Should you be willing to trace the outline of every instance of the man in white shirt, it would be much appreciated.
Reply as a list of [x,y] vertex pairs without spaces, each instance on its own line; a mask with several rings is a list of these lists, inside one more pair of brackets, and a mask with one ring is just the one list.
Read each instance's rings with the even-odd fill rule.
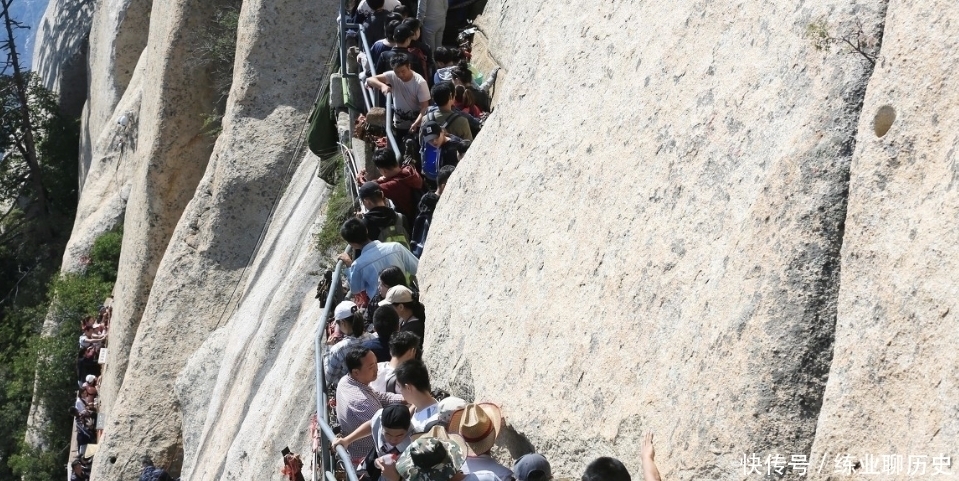
[[417,133],[423,121],[424,116],[428,110],[431,97],[426,80],[421,76],[412,70],[409,56],[405,54],[396,54],[390,60],[391,70],[366,79],[367,86],[379,90],[385,95],[392,93],[394,111],[393,126],[399,134],[410,133]]
[[415,333],[408,331],[394,332],[389,342],[389,346],[391,357],[391,361],[379,363],[377,378],[369,385],[375,390],[382,392],[392,392],[400,395],[400,389],[396,382],[395,370],[399,365],[408,360],[415,359],[420,341],[419,337]]

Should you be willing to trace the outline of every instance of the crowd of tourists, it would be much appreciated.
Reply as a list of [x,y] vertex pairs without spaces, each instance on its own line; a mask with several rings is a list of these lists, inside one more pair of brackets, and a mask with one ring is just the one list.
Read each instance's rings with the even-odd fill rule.
[[100,352],[106,345],[112,312],[112,307],[101,305],[96,316],[88,315],[80,320],[80,332],[76,362],[76,379],[77,385],[76,398],[68,410],[74,419],[75,436],[77,451],[70,464],[70,480],[75,481],[84,481],[89,479],[90,461],[87,450],[88,446],[96,444],[98,436],[97,419],[99,404],[98,391],[101,373]]
[[[333,445],[343,446],[363,479],[398,481],[545,481],[553,478],[550,462],[542,454],[528,453],[509,465],[500,464],[491,454],[506,421],[499,406],[488,402],[469,402],[435,389],[422,355],[428,320],[425,306],[420,302],[416,280],[419,258],[427,246],[426,239],[433,211],[491,108],[489,88],[495,78],[495,70],[485,79],[470,63],[469,43],[452,45],[443,41],[447,0],[420,0],[417,5],[396,0],[362,0],[349,12],[352,22],[360,24],[371,49],[358,55],[366,88],[392,97],[394,117],[390,127],[402,148],[400,157],[388,146],[374,150],[375,177],[362,170],[355,180],[362,211],[342,224],[339,234],[350,248],[338,258],[345,264],[349,295],[336,305],[328,322],[328,347],[322,360],[327,388],[333,395],[337,438]],[[585,481],[631,481],[630,473],[619,459],[601,457],[590,462],[581,478]],[[640,450],[644,481],[659,481],[651,433],[646,435]]]

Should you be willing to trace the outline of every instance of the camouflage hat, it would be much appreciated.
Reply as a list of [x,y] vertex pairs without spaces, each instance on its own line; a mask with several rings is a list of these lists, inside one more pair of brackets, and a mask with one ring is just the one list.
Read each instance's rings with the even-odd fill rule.
[[453,441],[431,437],[423,437],[413,442],[401,455],[397,461],[396,467],[399,474],[407,481],[449,481],[459,472],[465,461],[465,457],[460,447]]

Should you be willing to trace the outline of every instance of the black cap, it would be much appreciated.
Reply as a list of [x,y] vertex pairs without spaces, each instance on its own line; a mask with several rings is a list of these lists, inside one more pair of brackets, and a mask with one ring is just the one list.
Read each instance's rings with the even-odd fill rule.
[[358,190],[358,194],[361,199],[368,199],[382,196],[382,190],[377,182],[370,181],[363,184]]
[[422,130],[424,141],[429,142],[431,141],[440,135],[442,128],[437,122],[433,121],[429,121],[423,125]]

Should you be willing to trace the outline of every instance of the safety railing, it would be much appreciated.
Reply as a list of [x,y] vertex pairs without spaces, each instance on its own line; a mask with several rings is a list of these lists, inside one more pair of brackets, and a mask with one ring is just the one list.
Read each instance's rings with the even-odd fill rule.
[[[320,321],[314,341],[315,359],[316,415],[320,434],[319,458],[322,469],[322,479],[329,481],[337,481],[333,456],[334,451],[347,476],[348,481],[358,481],[356,470],[348,453],[343,446],[338,445],[335,450],[330,449],[336,437],[327,419],[328,413],[327,407],[329,402],[323,365],[326,325],[336,292],[340,288],[342,280],[343,263],[340,259],[336,264],[332,275],[330,289],[320,316]],[[341,74],[344,78],[348,76],[347,61],[346,32],[348,28],[355,28],[359,30],[360,41],[367,57],[371,75],[376,76],[376,69],[372,62],[371,50],[365,34],[365,29],[360,25],[351,24],[346,21],[346,0],[340,0],[338,26],[340,69]],[[358,201],[358,193],[355,180],[360,170],[352,149],[340,142],[344,160],[345,180],[349,186],[349,193],[355,205]],[[399,160],[401,153],[393,131],[393,114],[392,93],[386,95],[386,127],[388,142]],[[376,106],[376,94],[363,84],[361,88],[367,110]],[[319,481],[318,465],[314,462],[312,477],[313,481]]]
[[[375,77],[377,74],[376,68],[374,64],[370,46],[366,36],[366,29],[361,24],[359,27],[359,37],[365,53],[370,72],[370,77]],[[364,84],[360,86],[364,96],[364,100],[367,105],[367,111],[371,107],[376,107],[377,95]]]
[[[343,265],[342,259],[335,266],[330,289],[320,319],[320,324],[315,337],[315,372],[317,421],[320,431],[320,456],[325,478],[331,481],[336,481],[331,450],[332,441],[337,438],[326,419],[327,408],[328,402],[323,364],[324,348],[323,338],[326,331],[325,324],[332,306],[335,294],[340,285]],[[349,454],[343,447],[338,445],[335,450],[336,454],[343,466],[349,481],[358,481],[358,477]],[[313,478],[316,479],[316,469],[314,468]]]
[[400,150],[393,131],[393,94],[389,92],[386,96],[386,114],[385,122],[388,141],[398,160],[402,159],[401,151]]
[[365,209],[359,199],[359,187],[355,181],[359,176],[360,170],[352,150],[344,144],[339,143],[344,162],[345,176],[345,180],[350,198],[351,205],[358,205],[365,214]]

